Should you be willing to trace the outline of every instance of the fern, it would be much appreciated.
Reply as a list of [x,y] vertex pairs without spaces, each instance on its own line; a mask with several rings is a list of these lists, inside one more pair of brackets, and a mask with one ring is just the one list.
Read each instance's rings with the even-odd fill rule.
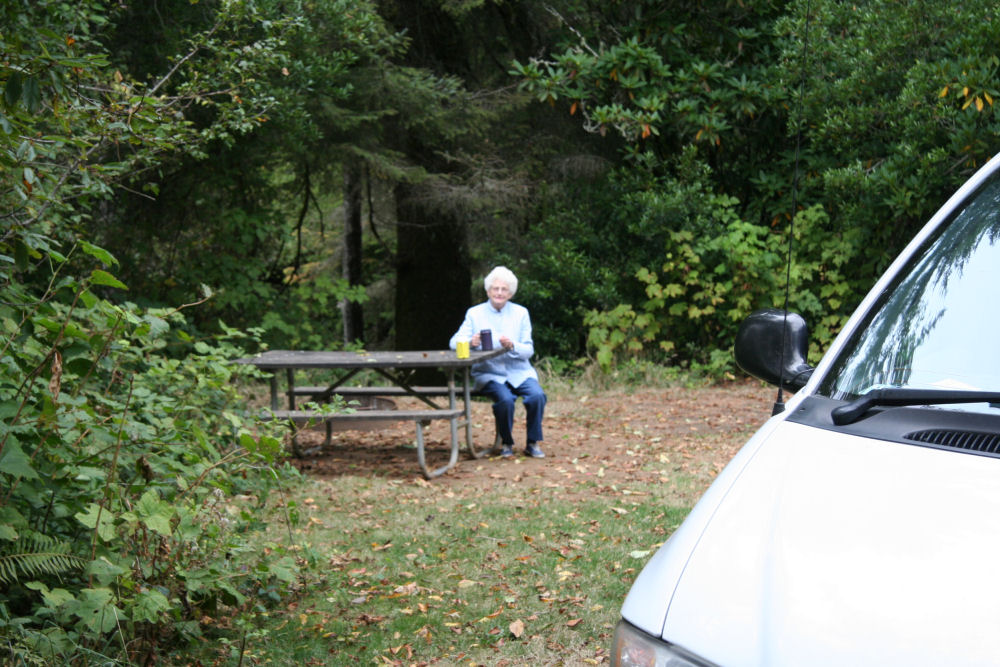
[[70,545],[65,543],[60,544],[55,539],[36,533],[30,536],[20,538],[8,548],[0,550],[0,584],[7,585],[19,581],[21,576],[35,577],[44,574],[53,575],[72,570],[82,569],[87,561],[80,557],[68,553]]

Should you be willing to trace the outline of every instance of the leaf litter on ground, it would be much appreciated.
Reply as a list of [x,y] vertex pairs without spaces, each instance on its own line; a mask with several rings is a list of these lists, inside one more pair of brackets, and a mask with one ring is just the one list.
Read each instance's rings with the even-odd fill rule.
[[[412,425],[372,432],[336,432],[331,446],[294,462],[307,477],[297,509],[303,516],[294,534],[318,558],[310,581],[303,586],[294,624],[275,621],[269,644],[254,651],[275,661],[331,659],[340,664],[606,664],[612,633],[623,597],[645,561],[679,524],[704,489],[769,412],[771,391],[757,383],[747,382],[704,388],[673,388],[589,393],[584,397],[550,395],[546,419],[545,459],[462,459],[453,471],[430,482],[419,476],[412,446]],[[448,456],[447,426],[427,428],[427,461]],[[475,402],[473,408],[477,439],[492,439],[488,403]],[[309,614],[305,624],[297,614]]]

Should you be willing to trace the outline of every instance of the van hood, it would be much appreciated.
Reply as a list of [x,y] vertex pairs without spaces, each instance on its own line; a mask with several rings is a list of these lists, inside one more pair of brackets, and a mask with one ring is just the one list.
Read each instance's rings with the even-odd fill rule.
[[676,561],[665,569],[679,574],[672,581],[656,580],[657,591],[636,582],[626,608],[653,610],[646,618],[665,618],[661,637],[720,665],[996,664],[1000,657],[1000,459],[868,439],[783,421],[769,433],[739,470],[719,478],[727,487],[705,495],[714,499],[710,512],[692,512],[700,526],[686,526],[689,547],[681,552],[667,544],[656,557]]

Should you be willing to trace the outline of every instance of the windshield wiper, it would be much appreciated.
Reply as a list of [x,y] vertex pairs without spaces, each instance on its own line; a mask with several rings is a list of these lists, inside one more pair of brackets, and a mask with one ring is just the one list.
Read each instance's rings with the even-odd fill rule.
[[832,420],[835,425],[846,425],[856,421],[871,408],[877,406],[900,406],[975,403],[1000,403],[1000,392],[935,390],[900,388],[874,389],[873,390],[848,404],[833,409],[831,413]]

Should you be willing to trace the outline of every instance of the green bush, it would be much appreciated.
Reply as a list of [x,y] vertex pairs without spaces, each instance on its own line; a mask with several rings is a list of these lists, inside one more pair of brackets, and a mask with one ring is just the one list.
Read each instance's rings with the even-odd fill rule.
[[711,375],[721,375],[731,370],[731,358],[712,354],[713,350],[728,349],[741,319],[770,298],[783,277],[782,256],[773,246],[782,239],[765,228],[742,220],[738,212],[738,199],[713,192],[707,183],[708,170],[694,162],[690,153],[680,164],[680,178],[663,180],[656,189],[645,188],[629,195],[636,218],[631,224],[641,236],[660,239],[653,248],[656,264],[641,266],[633,275],[643,287],[643,297],[605,310],[590,310],[583,322],[589,328],[588,348],[603,369],[608,370],[624,358],[641,357],[654,361],[701,365]]
[[[141,663],[210,634],[230,631],[262,611],[295,582],[298,564],[286,547],[250,550],[245,539],[258,525],[259,510],[277,487],[292,478],[294,472],[275,463],[282,445],[277,433],[247,418],[237,381],[255,370],[233,363],[247,345],[256,345],[255,336],[226,328],[211,338],[192,336],[179,309],[142,309],[130,304],[112,305],[95,291],[123,286],[105,269],[94,269],[85,280],[59,276],[58,267],[51,289],[40,295],[27,288],[13,269],[4,273],[0,290],[0,528],[0,637],[19,661],[67,664],[84,655]],[[114,260],[100,249],[84,244],[85,251],[109,266]]]

